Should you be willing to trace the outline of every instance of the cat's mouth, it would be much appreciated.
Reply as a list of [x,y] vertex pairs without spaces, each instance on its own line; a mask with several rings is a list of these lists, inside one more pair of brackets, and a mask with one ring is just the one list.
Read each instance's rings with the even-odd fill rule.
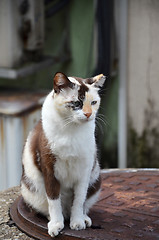
[[93,118],[91,117],[87,118],[89,117],[85,117],[83,118],[82,119],[81,117],[80,122],[84,123],[85,122],[89,122],[93,120]]

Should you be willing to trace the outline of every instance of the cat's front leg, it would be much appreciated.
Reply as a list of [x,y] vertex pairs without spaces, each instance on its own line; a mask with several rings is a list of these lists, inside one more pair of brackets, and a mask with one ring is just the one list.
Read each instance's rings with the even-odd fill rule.
[[61,200],[60,195],[60,184],[59,182],[54,175],[52,164],[49,164],[52,166],[49,166],[45,165],[45,168],[43,168],[44,177],[46,192],[48,203],[49,210],[50,220],[48,224],[48,231],[49,235],[53,237],[58,235],[60,232],[64,227],[64,218],[62,212]]
[[73,205],[71,210],[70,227],[71,229],[78,230],[85,229],[86,227],[90,227],[92,223],[90,218],[86,215],[84,213],[84,204],[86,197],[88,186],[88,181],[85,177],[85,179],[77,184],[74,191],[74,198]]
[[64,227],[64,219],[62,214],[62,210],[60,196],[59,198],[55,200],[51,199],[48,198],[49,212],[50,216],[50,220],[48,224],[48,231],[49,235],[53,237],[58,235],[60,232]]

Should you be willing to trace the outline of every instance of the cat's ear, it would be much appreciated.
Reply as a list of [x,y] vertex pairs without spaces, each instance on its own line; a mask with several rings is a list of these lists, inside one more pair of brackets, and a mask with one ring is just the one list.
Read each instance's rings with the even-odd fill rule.
[[72,88],[74,87],[74,83],[73,83],[68,79],[66,75],[60,72],[57,72],[55,75],[53,80],[54,82],[53,84],[55,85],[53,86],[54,88],[55,93],[59,93],[61,90],[62,89],[68,88]]
[[100,74],[98,75],[94,77],[93,76],[93,81],[94,83],[93,84],[94,86],[99,88],[100,86],[100,89],[103,85],[106,79],[106,76],[102,75],[104,74]]
[[86,83],[98,88],[102,87],[106,79],[106,78],[103,74],[99,74],[101,75],[98,75],[94,77],[85,79],[85,83]]

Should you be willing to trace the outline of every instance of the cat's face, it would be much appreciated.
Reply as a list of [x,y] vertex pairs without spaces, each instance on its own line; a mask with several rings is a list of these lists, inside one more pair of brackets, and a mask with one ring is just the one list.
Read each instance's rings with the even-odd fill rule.
[[80,123],[90,121],[94,119],[95,119],[100,103],[100,98],[98,92],[100,87],[104,86],[103,85],[105,80],[105,76],[102,75],[102,74],[95,77],[94,78],[84,79],[73,77],[67,77],[62,73],[56,73],[54,77],[54,90],[53,95],[55,107],[59,114],[65,119],[66,123]]

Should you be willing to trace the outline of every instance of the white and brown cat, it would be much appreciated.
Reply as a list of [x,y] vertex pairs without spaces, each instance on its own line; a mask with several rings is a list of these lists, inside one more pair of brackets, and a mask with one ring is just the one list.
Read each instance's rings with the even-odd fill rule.
[[54,75],[54,87],[44,102],[42,109],[42,114],[40,122],[36,125],[35,129],[29,134],[24,149],[22,161],[23,171],[21,182],[21,193],[26,203],[38,212],[47,216],[49,220],[48,225],[48,233],[52,236],[56,236],[64,227],[64,219],[70,218],[70,228],[77,230],[84,229],[91,226],[91,220],[87,215],[90,208],[97,200],[100,192],[100,169],[97,157],[97,152],[95,138],[95,119],[100,103],[100,98],[98,93],[99,89],[104,84],[105,78],[102,74],[91,78],[83,79],[75,77],[68,77],[64,74],[59,72]]

